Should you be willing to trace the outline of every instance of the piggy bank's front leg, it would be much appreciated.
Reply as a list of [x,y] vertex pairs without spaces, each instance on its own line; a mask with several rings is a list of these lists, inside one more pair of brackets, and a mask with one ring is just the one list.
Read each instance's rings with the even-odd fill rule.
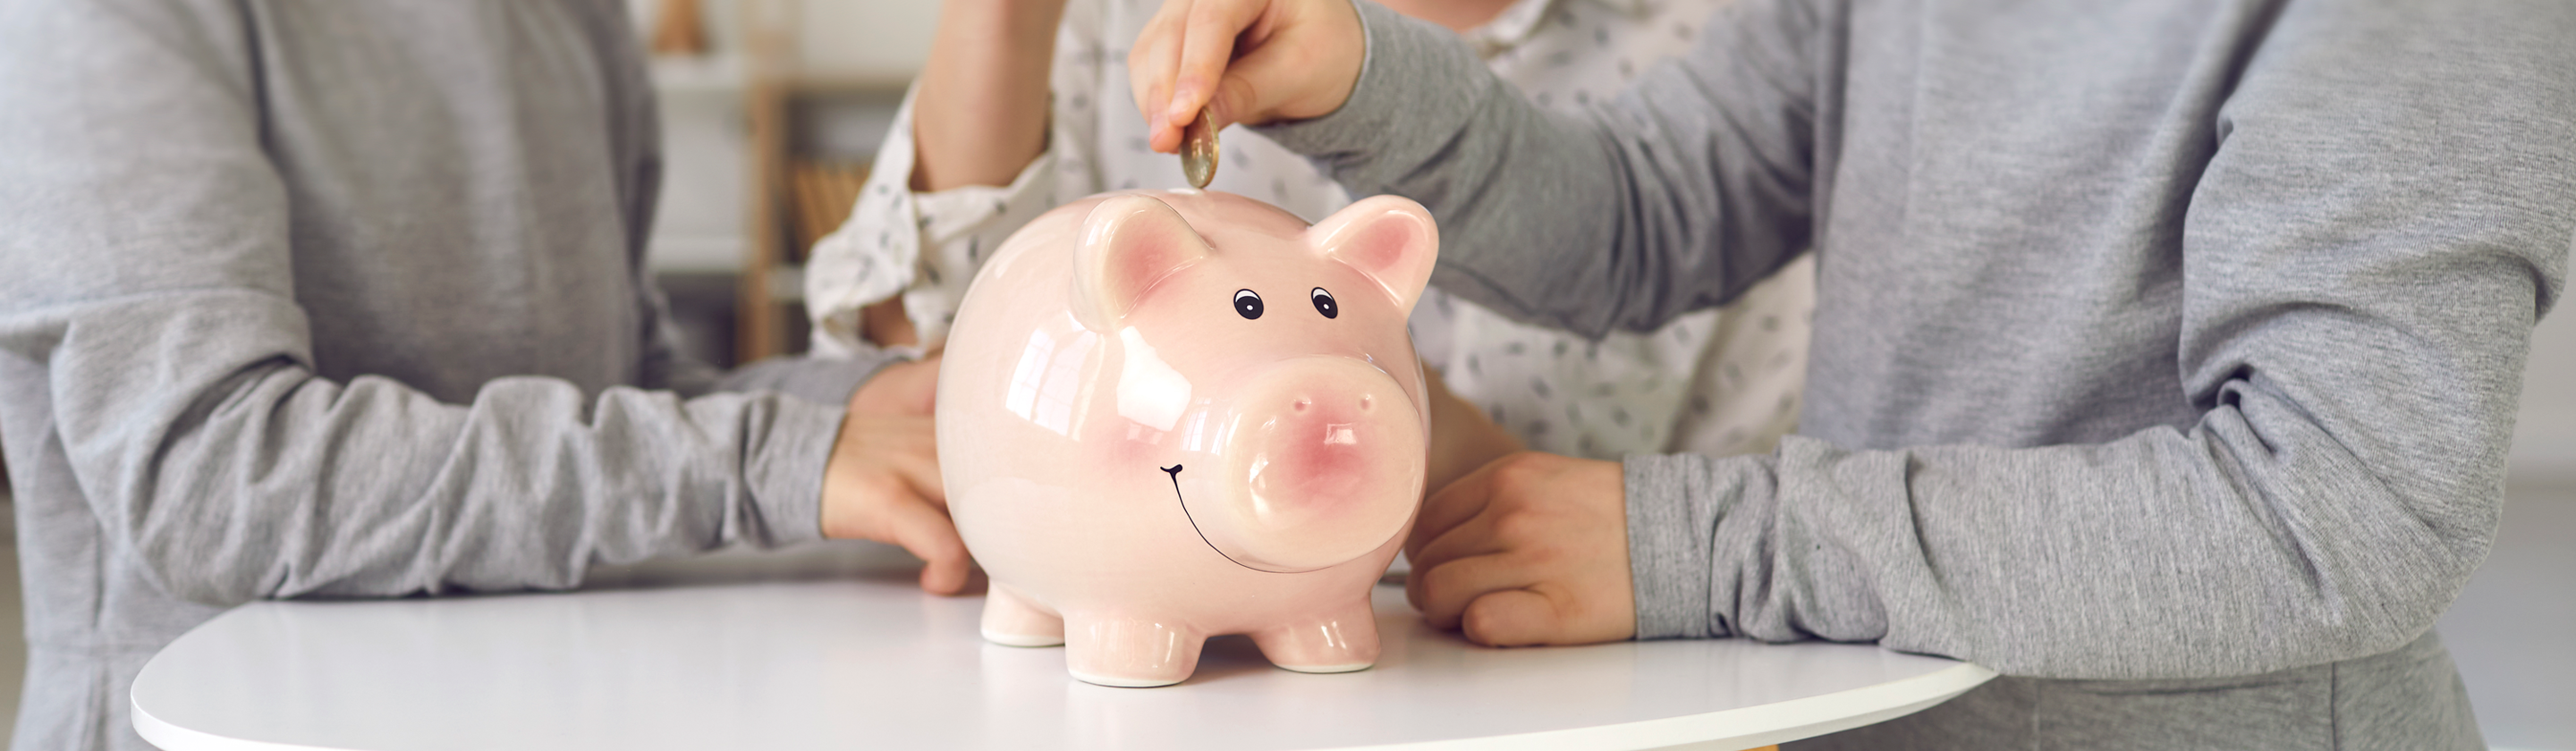
[[1065,618],[1067,668],[1075,678],[1094,684],[1119,687],[1149,687],[1171,685],[1187,679],[1195,670],[1206,635],[1149,618],[1109,617],[1067,611]]
[[1320,613],[1317,617],[1298,620],[1252,634],[1252,638],[1266,657],[1279,667],[1294,671],[1312,673],[1332,673],[1356,671],[1371,667],[1380,655],[1380,641],[1369,600],[1364,596],[1355,601]]
[[1046,647],[1065,644],[1064,622],[1059,616],[1046,612],[1013,589],[999,582],[992,582],[981,619],[981,634],[989,641],[1002,645],[1024,647]]

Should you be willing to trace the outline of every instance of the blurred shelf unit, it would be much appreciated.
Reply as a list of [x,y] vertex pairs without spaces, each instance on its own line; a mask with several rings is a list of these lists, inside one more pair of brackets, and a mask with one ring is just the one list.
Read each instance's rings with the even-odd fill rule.
[[[650,63],[653,84],[662,96],[738,96],[751,87],[750,72],[742,54],[736,52],[687,57],[655,56]],[[819,72],[791,70],[777,73],[775,81],[797,95],[874,94],[899,94],[909,86],[912,75],[899,71],[871,72]]]
[[742,269],[745,243],[739,233],[722,235],[663,231],[656,233],[650,240],[648,254],[652,259],[652,269],[657,273],[710,274],[736,274]]
[[869,173],[865,164],[817,158],[791,158],[789,162],[787,214],[794,231],[791,249],[809,251],[825,236],[837,229],[847,218],[861,192]]
[[734,53],[685,56],[656,55],[650,62],[650,74],[657,93],[665,97],[682,96],[737,96],[744,90],[746,85],[744,64],[740,56]]

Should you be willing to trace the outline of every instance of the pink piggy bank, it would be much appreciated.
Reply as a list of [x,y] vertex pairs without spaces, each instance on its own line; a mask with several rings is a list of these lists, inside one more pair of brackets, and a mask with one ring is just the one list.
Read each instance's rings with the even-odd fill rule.
[[1016,646],[1065,645],[1069,672],[1086,683],[1137,687],[1176,684],[1193,673],[1205,638],[1247,633],[1274,665],[1319,674],[1365,669],[1380,653],[1369,596],[1412,522],[1424,484],[1428,414],[1423,378],[1405,324],[1438,255],[1435,224],[1418,204],[1389,195],[1362,200],[1313,226],[1265,203],[1224,193],[1140,191],[1100,195],[1055,209],[1014,234],[983,267],[954,319],[936,396],[937,439],[950,511],[967,545],[992,578],[981,629],[989,641]]

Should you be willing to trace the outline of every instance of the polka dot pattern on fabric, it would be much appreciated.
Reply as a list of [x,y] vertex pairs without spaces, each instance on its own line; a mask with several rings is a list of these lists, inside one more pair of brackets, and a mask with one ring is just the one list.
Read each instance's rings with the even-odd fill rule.
[[[1411,324],[1426,363],[1443,371],[1452,390],[1538,450],[1600,458],[1681,450],[1721,453],[1764,450],[1794,423],[1812,300],[1811,280],[1767,281],[1727,309],[1693,312],[1651,333],[1615,333],[1600,341],[1518,323],[1435,289],[1426,292]],[[1186,187],[1176,157],[1151,151],[1127,86],[1126,49],[1162,0],[1069,0],[1058,35],[1048,152],[1009,186],[981,186],[937,193],[911,193],[895,179],[875,180],[837,238],[868,238],[818,244],[807,293],[817,321],[854,318],[859,306],[899,294],[927,337],[944,336],[946,322],[990,249],[1059,200],[1114,189]],[[1542,107],[1560,110],[1604,107],[1652,65],[1688,50],[1701,23],[1729,0],[1516,0],[1488,23],[1463,35],[1491,68]],[[1348,194],[1306,159],[1239,127],[1222,132],[1223,166],[1208,189],[1258,197],[1312,222],[1350,203]],[[910,174],[909,99],[877,162],[880,173]],[[818,336],[849,336],[849,326],[817,327]]]

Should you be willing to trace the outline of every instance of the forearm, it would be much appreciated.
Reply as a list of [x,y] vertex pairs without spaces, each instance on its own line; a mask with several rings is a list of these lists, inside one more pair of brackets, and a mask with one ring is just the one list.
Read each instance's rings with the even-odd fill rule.
[[[423,177],[421,186],[363,183],[392,205],[417,206],[425,223],[478,226],[495,222],[485,207],[604,209],[428,240],[365,223],[333,224],[338,202],[298,203],[317,175],[359,176],[602,137],[550,121],[493,150],[375,152],[335,171],[285,173],[277,161],[314,142],[273,132],[302,121],[262,109],[259,52],[239,4],[142,2],[21,5],[0,26],[0,110],[19,114],[0,123],[0,271],[0,361],[9,362],[13,392],[12,431],[37,425],[28,442],[57,444],[72,487],[109,549],[150,573],[165,593],[216,604],[260,597],[570,586],[590,563],[705,549],[737,541],[772,543],[816,537],[818,489],[840,411],[772,397],[719,396],[694,401],[611,383],[682,383],[649,291],[633,301],[640,325],[586,307],[608,297],[550,295],[635,271],[614,221],[633,216],[584,200],[536,201],[549,187]],[[356,303],[393,289],[463,290],[509,288],[417,308]],[[453,194],[486,195],[469,210],[433,197]],[[444,105],[477,106],[511,97],[505,90]],[[551,170],[611,166],[536,160]],[[514,372],[553,372],[565,378],[501,377]],[[533,263],[538,253],[583,263]],[[628,335],[636,347],[598,345]]]
[[923,70],[914,103],[916,158],[910,178],[913,191],[938,191],[969,185],[1006,185],[1046,148],[1050,73],[1056,30],[1063,13],[1063,0],[952,0],[943,3],[930,57]]
[[1775,457],[1632,457],[1628,469],[1631,548],[1640,638],[1743,636],[1775,641],[1810,638],[1878,642],[1895,649],[1955,656],[2016,675],[2094,679],[2182,678],[2248,674],[2375,654],[2398,646],[2429,628],[2485,554],[2501,499],[2495,492],[2414,493],[2378,478],[2272,404],[2251,415],[2229,411],[2188,432],[2158,427],[2109,444],[2016,449],[1952,446],[1853,452],[1792,435]]
[[1263,128],[1264,135],[1322,162],[1353,194],[1394,193],[1419,200],[1440,220],[1444,252],[1434,285],[1513,317],[1596,336],[1614,329],[1651,330],[1684,313],[1725,303],[1785,263],[1807,244],[1810,107],[1798,66],[1806,64],[1804,46],[1820,23],[1795,2],[1751,2],[1746,18],[1713,26],[1705,42],[1675,64],[1641,71],[1634,90],[1568,117],[1543,112],[1498,78],[1451,33],[1362,2],[1369,58],[1347,102],[1330,116]]
[[65,308],[59,320],[23,317],[8,322],[19,331],[74,331],[50,366],[57,430],[100,521],[177,595],[212,603],[307,595],[378,595],[576,585],[587,566],[705,550],[736,542],[773,544],[817,538],[819,483],[841,411],[769,396],[718,395],[694,400],[620,387],[592,396],[560,380],[509,377],[487,383],[469,404],[443,404],[392,380],[365,376],[343,385],[313,376],[292,333],[300,314],[284,300],[256,293],[210,292]]

